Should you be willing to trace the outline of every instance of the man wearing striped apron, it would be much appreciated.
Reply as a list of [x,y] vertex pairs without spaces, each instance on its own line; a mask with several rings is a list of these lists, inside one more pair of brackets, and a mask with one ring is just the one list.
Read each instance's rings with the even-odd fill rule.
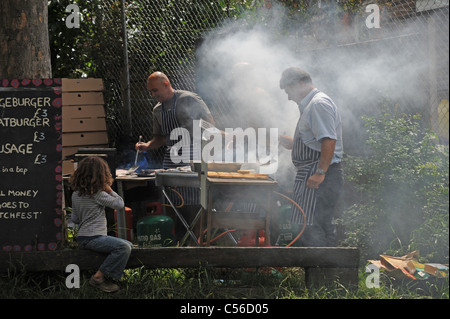
[[[166,148],[163,163],[163,168],[167,169],[185,166],[189,166],[194,153],[201,150],[194,150],[193,137],[193,121],[202,119],[214,125],[214,121],[208,108],[204,102],[197,94],[187,91],[173,89],[167,76],[160,72],[154,72],[148,77],[147,84],[147,88],[155,99],[159,102],[153,109],[153,139],[145,143],[137,143],[136,147],[140,152],[165,146]],[[186,219],[192,219],[200,203],[200,189],[189,187],[180,187],[176,189],[183,198],[185,207],[180,210],[183,214],[191,215]],[[173,203],[178,206],[181,202],[180,198],[174,192],[170,192],[169,195]],[[174,136],[171,139],[171,132]]]
[[299,205],[305,213],[305,218],[298,208],[294,205],[292,211],[291,222],[299,224],[307,223],[304,234],[299,239],[303,246],[313,247],[336,246],[335,228],[332,221],[343,186],[343,172],[341,166],[343,151],[341,119],[337,108],[332,99],[314,87],[310,75],[301,69],[297,68],[288,68],[283,72],[280,82],[280,88],[286,91],[289,100],[292,100],[298,104],[301,115],[296,127],[293,139],[285,136],[280,137],[280,143],[287,148],[292,149],[292,161],[296,168],[296,175],[294,185],[294,194],[293,198]]

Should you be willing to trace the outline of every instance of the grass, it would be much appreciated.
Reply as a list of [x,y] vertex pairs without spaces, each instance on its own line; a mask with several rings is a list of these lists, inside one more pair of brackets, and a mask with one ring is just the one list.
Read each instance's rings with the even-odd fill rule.
[[0,275],[0,299],[7,299],[118,299],[295,299],[449,299],[449,286],[448,279],[443,279],[417,282],[393,280],[382,273],[379,288],[367,288],[365,284],[366,275],[363,268],[360,272],[359,286],[349,288],[337,283],[315,289],[307,289],[304,282],[304,270],[300,268],[283,268],[279,270],[268,268],[258,270],[252,269],[212,269],[208,268],[190,269],[127,269],[121,284],[121,291],[109,295],[91,287],[88,283],[91,272],[82,272],[80,282],[80,288],[67,288],[65,284],[67,274],[62,272],[40,273],[9,273]]

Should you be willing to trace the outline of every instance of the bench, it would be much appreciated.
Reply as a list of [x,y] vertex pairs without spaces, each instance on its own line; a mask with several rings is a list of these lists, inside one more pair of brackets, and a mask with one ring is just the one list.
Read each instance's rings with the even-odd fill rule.
[[[275,267],[300,267],[305,269],[305,278],[306,286],[310,288],[319,286],[333,282],[337,279],[344,285],[358,285],[359,249],[351,247],[266,247],[167,247],[159,248],[137,248],[133,249],[126,268],[138,268],[143,266],[147,268],[188,268],[209,267],[232,268]],[[79,266],[81,270],[96,270],[105,258],[104,254],[83,250],[76,249],[70,250],[23,252],[0,252],[0,273],[13,270],[18,271],[36,272],[43,271],[65,271],[66,265],[75,264]]]

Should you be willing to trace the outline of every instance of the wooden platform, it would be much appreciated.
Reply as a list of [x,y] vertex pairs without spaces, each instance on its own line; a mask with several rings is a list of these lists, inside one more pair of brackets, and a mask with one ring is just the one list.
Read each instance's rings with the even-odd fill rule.
[[[147,268],[189,268],[206,267],[241,268],[270,266],[275,267],[298,267],[305,268],[307,285],[310,286],[339,278],[342,283],[353,284],[358,283],[359,250],[355,248],[325,248],[291,247],[287,248],[271,247],[170,247],[166,248],[155,248],[133,249],[126,268],[137,268],[143,266]],[[103,261],[106,255],[85,250],[61,250],[57,251],[27,252],[0,252],[0,272],[13,271],[25,271],[29,272],[44,271],[65,271],[66,266],[70,264],[76,264],[83,270],[96,270]]]

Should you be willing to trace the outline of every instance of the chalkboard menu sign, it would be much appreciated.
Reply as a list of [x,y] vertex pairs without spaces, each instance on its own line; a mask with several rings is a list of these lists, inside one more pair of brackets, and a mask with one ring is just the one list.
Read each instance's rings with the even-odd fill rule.
[[38,251],[58,249],[63,238],[62,226],[62,160],[61,79],[37,79],[7,80],[0,81],[0,250],[5,251]]

